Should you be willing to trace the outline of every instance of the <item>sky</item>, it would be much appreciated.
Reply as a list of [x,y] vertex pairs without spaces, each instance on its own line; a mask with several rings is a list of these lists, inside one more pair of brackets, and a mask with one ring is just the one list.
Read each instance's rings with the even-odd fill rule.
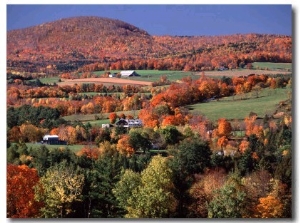
[[114,4],[110,5],[92,4],[49,4],[37,5],[31,4],[27,5],[13,4],[7,4],[7,30],[18,29],[33,26],[63,18],[78,16],[96,16],[122,20],[146,31],[152,35],[177,35],[181,36],[206,35],[227,35],[239,33],[281,34],[286,35],[292,35],[292,5],[287,3],[279,5],[272,4],[256,5],[247,3],[243,5],[235,4],[228,5],[216,4],[211,5],[205,4],[184,4],[142,4],[138,5],[132,4]]

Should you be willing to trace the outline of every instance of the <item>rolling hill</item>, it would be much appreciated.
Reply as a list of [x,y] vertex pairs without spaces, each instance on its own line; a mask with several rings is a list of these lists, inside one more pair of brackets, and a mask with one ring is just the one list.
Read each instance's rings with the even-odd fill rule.
[[[84,65],[96,63],[112,64],[121,61],[138,61],[148,69],[157,69],[162,68],[154,65],[160,62],[164,64],[163,69],[171,69],[166,64],[171,63],[175,63],[173,60],[177,60],[178,66],[174,65],[174,69],[184,69],[185,65],[192,66],[188,63],[194,63],[194,70],[205,69],[213,69],[217,67],[226,66],[231,63],[239,66],[240,63],[269,61],[270,62],[292,62],[292,40],[290,36],[253,34],[238,34],[227,36],[151,36],[146,31],[132,25],[119,20],[99,17],[82,16],[82,17],[67,18],[22,29],[7,31],[7,67],[15,69],[25,68],[22,70],[44,72],[46,68],[62,70],[66,69],[75,70]],[[136,63],[132,68],[137,69]],[[168,62],[171,58],[172,62]]]

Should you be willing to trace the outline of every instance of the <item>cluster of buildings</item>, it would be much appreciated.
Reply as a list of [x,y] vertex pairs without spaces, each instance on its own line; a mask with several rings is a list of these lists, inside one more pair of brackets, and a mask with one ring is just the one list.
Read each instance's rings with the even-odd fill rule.
[[[110,124],[102,124],[102,128],[118,127],[131,128],[135,128],[142,127],[143,125],[141,120],[139,119],[119,119],[114,125]],[[48,134],[43,136],[43,140],[41,142],[42,144],[55,145],[66,145],[67,143],[66,141],[62,140],[60,140],[58,135],[50,135]]]
[[102,128],[116,127],[133,128],[142,127],[143,125],[141,120],[139,119],[122,119],[122,118],[118,120],[114,125],[108,124],[102,124]]
[[[120,119],[114,124],[116,125],[106,124],[102,124],[102,128],[108,128],[116,126],[117,127],[131,128],[136,127],[142,127],[142,121],[139,119]],[[58,135],[46,135],[42,138],[44,139],[40,142],[43,144],[56,145],[63,145],[67,144],[66,141],[60,140]],[[134,70],[128,70],[124,71],[120,71],[121,77],[126,77],[139,76],[141,75],[137,74]],[[111,73],[113,74],[109,74],[109,77],[115,77],[118,75],[115,73]]]

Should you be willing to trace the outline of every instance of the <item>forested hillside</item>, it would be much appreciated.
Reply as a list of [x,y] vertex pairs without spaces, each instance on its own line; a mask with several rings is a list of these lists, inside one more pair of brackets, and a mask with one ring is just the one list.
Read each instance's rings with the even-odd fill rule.
[[147,32],[127,23],[118,20],[96,17],[75,17],[47,23],[23,29],[8,31],[7,36],[7,66],[13,70],[55,73],[59,71],[76,70],[84,65],[93,64],[85,69],[93,70],[126,69],[148,69],[197,71],[218,69],[222,67],[232,68],[243,67],[250,62],[291,62],[292,41],[291,36],[251,34],[240,34],[225,36],[151,36]]
[[[33,27],[8,32],[7,47],[6,131],[7,135],[6,210],[7,218],[170,218],[293,218],[293,193],[293,101],[292,38],[288,36],[254,34],[223,36],[151,36],[145,31],[121,21],[95,17],[77,17],[52,22]],[[120,74],[123,69],[134,69],[137,74],[132,77]]]

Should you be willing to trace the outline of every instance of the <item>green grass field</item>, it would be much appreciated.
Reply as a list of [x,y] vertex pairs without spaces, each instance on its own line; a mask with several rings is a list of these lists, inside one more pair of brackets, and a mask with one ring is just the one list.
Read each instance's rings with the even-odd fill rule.
[[[200,76],[195,76],[194,74],[199,72],[192,72],[178,71],[158,70],[135,70],[137,74],[141,75],[138,77],[130,77],[125,79],[137,80],[153,82],[159,81],[160,77],[164,75],[166,75],[168,80],[171,81],[181,80],[183,77],[187,77],[190,76],[194,79],[198,79],[199,77]],[[104,71],[99,71],[97,72],[93,72],[98,75],[104,74]],[[117,73],[121,71],[119,70],[112,70],[109,72],[113,73]]]
[[[136,72],[140,75],[142,76],[138,77],[131,77],[126,79],[139,80],[153,82],[159,81],[159,80],[162,75],[166,75],[168,79],[168,80],[173,81],[180,80],[184,77],[190,76],[194,79],[198,79],[200,75],[194,75],[196,74],[200,74],[201,72],[178,71],[158,70],[136,70]],[[292,69],[292,63],[281,63],[261,62],[256,62],[252,63],[254,69],[270,70],[274,70],[291,71]],[[49,84],[58,83],[60,78],[58,77],[47,77],[43,78],[40,78],[40,81],[45,84]],[[217,71],[208,71],[210,72],[205,72],[208,76],[213,72],[214,72],[214,77],[218,76],[222,77],[224,73]],[[106,72],[104,71],[97,71],[92,73],[99,75],[103,74]],[[109,72],[113,73],[117,73],[121,71],[119,70],[112,70]]]
[[[265,113],[271,115],[275,111],[278,104],[281,101],[288,99],[288,92],[291,92],[292,89],[288,88],[282,89],[264,89],[259,93],[259,97],[257,99],[253,92],[248,93],[248,94],[225,97],[218,100],[220,101],[213,101],[205,103],[200,103],[192,105],[186,107],[191,110],[191,113],[196,114],[201,114],[206,116],[209,120],[215,121],[222,117],[228,119],[243,119],[248,116],[250,112],[254,112],[258,114],[259,117],[264,117]],[[93,126],[97,125],[98,126],[109,123],[109,118],[108,120],[109,113],[103,113],[100,120],[95,120],[95,115],[101,116],[99,114],[91,114],[85,115],[81,114],[66,116],[65,115],[64,119],[70,121],[81,121],[85,123],[89,122]],[[117,114],[123,113],[126,115],[131,114],[129,115],[137,116],[139,112],[138,110],[132,111],[117,112]]]
[[292,69],[292,63],[279,63],[263,62],[256,62],[252,63],[252,64],[255,69],[263,69],[276,70],[280,70],[291,71]]
[[58,77],[47,77],[43,78],[40,78],[40,81],[44,84],[49,84],[58,83],[60,78]]
[[[87,145],[80,145],[82,144],[74,145],[48,145],[44,144],[48,149],[62,148],[68,148],[74,152],[76,153],[77,152]],[[38,143],[26,143],[26,146],[29,148],[40,148],[43,144]],[[95,145],[94,145],[92,146],[97,146]]]
[[[80,114],[72,115],[62,117],[67,121],[80,121],[84,123],[90,122],[89,123],[93,126],[102,126],[102,124],[109,124],[110,122],[108,118],[110,113],[105,113],[101,114],[86,114],[88,115]],[[133,110],[131,111],[126,111],[116,112],[117,115],[123,114],[127,115],[131,115],[135,117],[138,115],[139,111],[140,110]],[[97,120],[96,121],[96,116],[97,116],[102,119]]]
[[259,117],[263,117],[267,114],[273,114],[279,102],[288,99],[288,93],[292,89],[264,89],[257,98],[250,94],[246,97],[250,99],[240,100],[240,96],[231,97],[227,97],[223,98],[218,101],[213,101],[206,103],[200,103],[188,106],[192,113],[205,115],[209,120],[215,121],[221,118],[225,118],[229,120],[234,119],[243,119],[248,116],[250,112],[254,112],[258,114]]

